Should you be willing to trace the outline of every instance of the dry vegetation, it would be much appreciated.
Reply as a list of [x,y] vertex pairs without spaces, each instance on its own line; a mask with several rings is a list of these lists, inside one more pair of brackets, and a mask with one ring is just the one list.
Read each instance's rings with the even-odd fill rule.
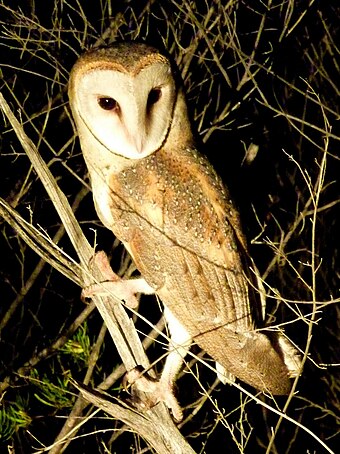
[[[122,248],[97,220],[88,186],[87,174],[69,112],[66,91],[69,71],[79,54],[89,47],[121,40],[144,40],[168,51],[176,61],[183,77],[193,121],[205,153],[220,173],[239,205],[251,252],[261,272],[268,295],[268,320],[272,325],[284,324],[287,333],[300,349],[305,361],[303,373],[290,396],[273,401],[244,386],[225,387],[215,382],[215,375],[203,364],[192,359],[177,384],[186,419],[178,428],[196,453],[222,452],[235,453],[311,453],[334,452],[339,442],[339,337],[340,217],[339,161],[340,51],[340,7],[337,0],[324,2],[299,0],[275,1],[151,1],[57,0],[45,2],[0,0],[0,60],[1,92],[73,208],[74,214],[91,246],[111,252],[114,268],[127,277],[134,271]],[[122,403],[128,396],[121,388],[121,377],[125,369],[97,309],[80,301],[80,273],[76,265],[83,255],[73,247],[53,205],[59,202],[47,193],[23,148],[10,124],[3,115],[0,148],[1,195],[0,278],[1,299],[0,314],[0,393],[0,440],[2,452],[21,453],[41,452],[126,453],[156,452],[128,425],[78,398],[72,379],[109,392]],[[150,358],[160,372],[164,358],[164,340],[134,313],[135,324]],[[162,329],[158,304],[143,297],[139,313]],[[73,415],[73,430],[64,443],[54,442],[68,431],[63,427],[69,415]]]

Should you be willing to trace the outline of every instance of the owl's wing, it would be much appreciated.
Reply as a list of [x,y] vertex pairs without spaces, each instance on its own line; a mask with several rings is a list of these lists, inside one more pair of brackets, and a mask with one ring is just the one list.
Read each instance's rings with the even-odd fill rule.
[[[133,178],[128,171],[124,173],[124,185],[127,192],[134,195],[127,198],[131,208],[126,221],[130,226],[134,225],[135,229],[126,243],[140,271],[150,285],[154,285],[163,301],[169,306],[181,306],[181,302],[189,298],[188,306],[192,321],[197,327],[195,332],[214,326],[228,325],[238,332],[254,329],[254,321],[261,324],[262,318],[261,296],[258,287],[256,272],[248,255],[241,229],[237,210],[233,207],[228,194],[213,169],[205,159],[194,151],[185,150],[171,157],[164,151],[160,151],[150,159],[151,163],[145,162],[132,170]],[[172,311],[177,314],[181,309]]]
[[142,162],[136,163],[119,176],[115,175],[109,184],[117,202],[112,201],[111,210],[117,210],[115,225],[109,226],[113,231],[118,228],[117,236],[124,242],[143,277],[153,288],[170,311],[191,336],[193,340],[230,372],[257,388],[266,389],[276,394],[287,393],[290,387],[287,370],[279,350],[274,348],[274,343],[268,336],[254,330],[262,321],[262,305],[257,277],[247,252],[237,212],[231,204],[228,194],[216,174],[204,158],[189,150],[185,150],[172,156],[161,150]]
[[[149,283],[153,286],[163,302],[179,322],[190,334],[193,340],[227,371],[256,388],[275,394],[287,394],[290,389],[288,371],[280,353],[280,345],[275,349],[278,339],[274,337],[270,340],[267,335],[254,330],[254,322],[248,290],[248,283],[241,269],[237,269],[233,262],[228,263],[232,268],[222,267],[208,259],[178,244],[169,238],[147,228],[137,231],[133,239],[129,244],[129,250],[142,274]],[[146,248],[146,244],[152,245],[152,253]]]

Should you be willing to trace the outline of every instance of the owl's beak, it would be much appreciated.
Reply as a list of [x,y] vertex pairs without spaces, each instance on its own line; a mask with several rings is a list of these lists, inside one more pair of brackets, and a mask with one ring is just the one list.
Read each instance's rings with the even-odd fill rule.
[[145,146],[144,139],[139,133],[138,135],[132,138],[132,143],[135,149],[135,150],[138,154],[142,154],[144,150],[144,144]]
[[131,108],[127,115],[124,116],[122,120],[125,132],[125,139],[128,146],[132,155],[136,157],[137,159],[142,157],[145,154],[148,141],[147,138],[147,127],[145,113],[136,106],[135,110]]
[[131,147],[133,151],[137,156],[142,154],[145,152],[146,140],[145,127],[143,121],[139,121],[132,125],[127,125],[126,130],[127,140]]

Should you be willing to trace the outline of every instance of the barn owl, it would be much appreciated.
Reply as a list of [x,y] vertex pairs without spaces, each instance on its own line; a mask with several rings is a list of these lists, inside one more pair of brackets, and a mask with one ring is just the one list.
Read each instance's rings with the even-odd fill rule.
[[264,329],[262,292],[260,281],[248,253],[238,214],[231,200],[227,189],[205,157],[198,151],[189,121],[184,93],[173,66],[167,57],[154,48],[142,43],[117,43],[110,47],[92,50],[81,56],[72,69],[69,84],[69,98],[83,153],[89,172],[96,210],[100,219],[126,247],[141,275],[140,279],[122,281],[113,278],[114,289],[129,304],[133,304],[136,292],[155,293],[164,304],[164,311],[171,336],[170,351],[158,384],[145,385],[155,396],[157,387],[159,394],[155,401],[164,400],[178,421],[182,418],[181,410],[173,394],[173,385],[191,343],[196,343],[216,361],[219,377],[233,375],[257,389],[274,395],[287,394],[291,387],[290,378],[299,374],[300,362],[298,352],[282,333]]

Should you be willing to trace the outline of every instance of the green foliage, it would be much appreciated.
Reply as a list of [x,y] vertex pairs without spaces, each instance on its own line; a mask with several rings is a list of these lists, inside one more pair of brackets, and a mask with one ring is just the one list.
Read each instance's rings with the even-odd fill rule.
[[91,344],[89,335],[88,330],[88,326],[86,322],[74,333],[73,338],[68,340],[62,348],[61,346],[60,352],[65,355],[70,355],[74,363],[78,364],[79,368],[83,368],[87,365],[91,351]]
[[48,406],[53,407],[56,411],[65,408],[72,407],[74,400],[73,396],[69,392],[69,378],[66,373],[64,376],[58,376],[54,377],[55,383],[51,382],[51,374],[45,374],[39,381],[35,379],[35,383],[37,387],[37,390],[34,395],[38,401]]
[[28,399],[23,399],[19,394],[16,401],[12,402],[2,403],[0,406],[0,441],[5,441],[11,439],[14,434],[21,428],[23,429],[27,429],[31,422],[31,417],[29,416],[29,412]]

